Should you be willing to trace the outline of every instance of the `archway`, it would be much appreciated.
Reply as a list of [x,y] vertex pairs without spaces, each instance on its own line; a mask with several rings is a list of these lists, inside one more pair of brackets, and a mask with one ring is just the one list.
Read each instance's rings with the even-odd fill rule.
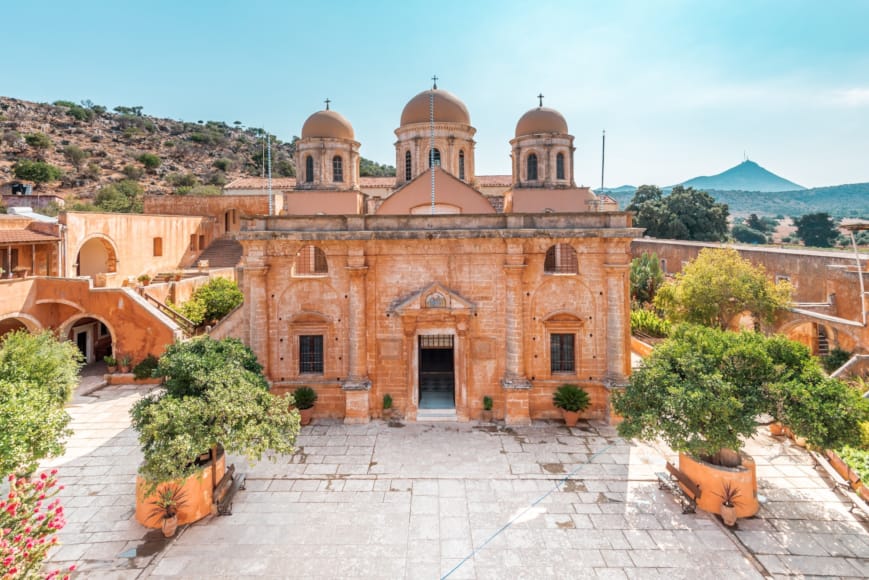
[[0,318],[0,338],[9,332],[20,330],[26,330],[29,332],[38,332],[42,327],[40,323],[33,317],[22,313],[12,313]]
[[114,354],[114,344],[113,333],[109,325],[102,320],[93,316],[86,315],[66,321],[61,328],[60,335],[70,341],[74,342],[82,354],[87,365],[102,361],[105,356]]
[[117,253],[113,243],[109,239],[98,236],[86,240],[82,245],[77,255],[76,268],[76,275],[93,277],[97,274],[102,273],[109,273],[116,272],[117,262]]

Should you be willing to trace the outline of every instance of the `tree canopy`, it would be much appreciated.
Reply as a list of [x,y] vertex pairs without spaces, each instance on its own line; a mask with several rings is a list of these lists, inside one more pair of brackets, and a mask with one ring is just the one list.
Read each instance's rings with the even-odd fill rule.
[[299,429],[298,411],[290,411],[291,397],[271,395],[254,353],[236,339],[215,340],[204,337],[170,346],[159,362],[155,376],[166,377],[166,389],[138,401],[131,411],[133,427],[138,431],[144,458],[140,473],[151,484],[188,477],[198,469],[192,461],[201,453],[217,445],[223,446],[228,453],[245,454],[251,461],[259,460],[269,450],[278,453],[292,453],[294,441]]
[[35,161],[26,159],[22,159],[15,163],[13,167],[13,171],[16,178],[33,181],[39,183],[44,183],[58,180],[62,177],[63,173],[58,167],[42,161]]
[[654,302],[672,322],[687,322],[726,329],[736,315],[748,310],[758,322],[770,322],[778,310],[787,306],[790,302],[791,286],[786,280],[775,284],[768,280],[762,266],[755,266],[741,257],[736,250],[706,248],[673,279],[659,289]]
[[725,241],[728,230],[727,220],[729,213],[727,205],[718,203],[707,192],[695,190],[691,187],[675,186],[669,194],[665,196],[660,188],[650,185],[643,185],[638,188],[627,210],[636,212],[635,226],[646,229],[646,235],[658,238],[706,241]]
[[107,212],[126,213],[140,213],[143,209],[143,199],[144,189],[136,182],[131,180],[122,180],[120,182],[102,187],[97,193],[95,197],[95,205],[99,210]]
[[867,417],[869,401],[863,400],[857,391],[840,382],[826,377],[805,346],[780,336],[769,337],[753,332],[733,332],[693,325],[682,325],[675,330],[670,338],[660,344],[632,376],[626,390],[613,398],[614,409],[625,419],[619,426],[619,435],[649,440],[660,437],[674,450],[708,458],[722,449],[740,450],[744,439],[756,433],[758,414],[770,413],[816,445],[833,448],[860,439],[860,421]]
[[630,273],[631,295],[631,301],[641,303],[651,303],[658,289],[664,283],[664,274],[661,268],[660,261],[655,253],[644,253],[632,260]]
[[26,473],[32,472],[40,459],[61,454],[69,432],[67,428],[70,418],[64,408],[78,380],[78,371],[81,364],[81,354],[72,342],[58,342],[50,331],[33,334],[21,330],[7,333],[0,344],[0,475],[5,475],[16,471]]
[[793,222],[797,229],[796,232],[797,237],[807,246],[816,247],[832,247],[839,234],[834,221],[828,213],[823,212],[819,212],[792,218]]

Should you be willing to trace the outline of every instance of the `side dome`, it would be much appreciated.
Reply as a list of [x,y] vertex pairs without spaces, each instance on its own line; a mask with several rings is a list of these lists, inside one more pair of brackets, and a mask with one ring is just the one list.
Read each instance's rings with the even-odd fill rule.
[[470,116],[467,108],[461,100],[450,92],[439,89],[425,90],[412,98],[403,109],[400,122],[401,126],[417,123],[428,123],[430,119],[430,95],[434,93],[434,121],[439,122],[452,122],[470,125]]
[[567,122],[559,112],[553,109],[545,107],[540,107],[529,110],[518,121],[515,132],[515,137],[526,135],[545,133],[551,133],[568,134],[568,129]]
[[304,123],[302,130],[301,138],[336,138],[354,140],[354,131],[352,126],[348,120],[340,114],[332,110],[321,110],[311,115]]

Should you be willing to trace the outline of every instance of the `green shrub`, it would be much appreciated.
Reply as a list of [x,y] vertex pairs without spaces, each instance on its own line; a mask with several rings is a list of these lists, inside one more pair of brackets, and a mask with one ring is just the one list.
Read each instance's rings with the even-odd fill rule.
[[869,449],[860,449],[850,446],[846,446],[837,450],[837,454],[842,458],[845,463],[859,475],[861,480],[865,482],[869,482]]
[[132,369],[135,379],[141,379],[150,378],[153,376],[153,372],[158,368],[158,358],[150,354]]
[[140,185],[136,182],[131,180],[124,180],[115,184],[108,185],[100,189],[97,193],[94,199],[94,205],[101,211],[123,213],[140,213],[143,208],[143,203],[142,198],[144,191]]
[[193,187],[199,184],[199,179],[192,173],[181,174],[179,173],[172,173],[166,176],[166,180],[172,185],[176,187]]
[[144,170],[141,168],[131,164],[127,164],[122,170],[126,178],[132,180],[137,181],[144,176]]
[[46,135],[42,133],[34,133],[25,135],[25,141],[29,147],[33,147],[39,149],[48,149],[52,144],[50,138]]
[[553,395],[553,404],[558,408],[572,412],[580,412],[585,410],[590,404],[590,398],[587,392],[579,386],[574,384],[564,384],[559,387]]
[[732,226],[731,233],[734,239],[742,243],[757,244],[766,244],[766,237],[764,233],[741,224]]
[[493,407],[493,401],[492,397],[488,396],[484,396],[483,399],[483,409],[486,411],[491,411]]
[[243,294],[234,281],[223,278],[215,278],[193,292],[191,299],[179,306],[170,306],[193,322],[198,325],[208,322],[216,321],[221,319],[243,303],[244,298]]
[[307,386],[300,386],[294,391],[293,396],[296,408],[300,410],[303,410],[312,408],[318,399],[316,392],[311,388]]
[[81,166],[82,162],[88,157],[88,153],[75,145],[68,145],[63,150],[64,157],[77,169]]
[[13,167],[13,171],[16,178],[33,181],[39,183],[55,181],[61,178],[63,174],[60,169],[46,162],[23,159],[15,163]]
[[631,321],[631,329],[632,333],[641,333],[652,337],[663,338],[669,336],[671,329],[671,324],[666,320],[659,317],[655,312],[650,310],[641,309],[639,310],[632,310],[630,315]]
[[383,397],[383,409],[386,410],[391,409],[393,406],[393,399],[391,395],[386,393]]
[[143,164],[145,168],[150,170],[158,168],[161,165],[162,161],[160,157],[152,153],[144,153],[135,158],[136,160]]
[[197,196],[218,196],[223,194],[221,188],[215,185],[199,185],[191,188],[187,193],[188,195]]
[[822,357],[822,363],[825,369],[829,374],[835,371],[845,364],[851,357],[852,353],[837,347],[832,349],[827,357]]
[[233,165],[233,161],[229,159],[223,158],[215,160],[212,164],[212,166],[217,169],[224,172],[229,171]]

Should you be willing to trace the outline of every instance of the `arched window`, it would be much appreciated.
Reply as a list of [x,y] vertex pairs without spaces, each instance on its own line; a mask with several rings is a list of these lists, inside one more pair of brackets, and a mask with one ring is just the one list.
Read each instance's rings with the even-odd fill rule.
[[405,181],[410,181],[412,178],[412,159],[411,152],[407,151],[405,155]]
[[462,149],[459,153],[458,164],[459,179],[464,180],[465,178],[465,157],[464,152]]
[[545,273],[568,274],[576,274],[578,271],[578,265],[577,254],[573,247],[568,244],[556,244],[548,249],[545,258],[544,269]]
[[538,162],[536,154],[532,153],[527,156],[527,180],[533,181],[538,179]]
[[558,153],[556,159],[556,179],[561,180],[565,179],[564,157],[564,153]]
[[343,160],[339,155],[334,156],[332,161],[333,165],[333,182],[343,182]]
[[439,150],[435,148],[435,149],[431,150],[429,156],[429,168],[433,164],[436,166],[441,166],[441,155]]
[[305,183],[313,183],[314,179],[314,165],[312,156],[308,155],[305,161]]
[[294,275],[301,276],[319,275],[328,273],[328,267],[325,253],[319,248],[313,245],[309,245],[302,248],[295,256]]

